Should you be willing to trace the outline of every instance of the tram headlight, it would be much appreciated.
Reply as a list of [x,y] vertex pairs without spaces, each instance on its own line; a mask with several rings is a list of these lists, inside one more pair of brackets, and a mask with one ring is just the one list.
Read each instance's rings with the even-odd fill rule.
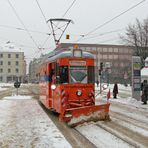
[[54,84],[53,85],[52,83],[51,88],[53,91],[56,87],[56,85]]
[[81,96],[82,95],[82,91],[81,90],[77,90],[76,94],[78,95],[76,96]]

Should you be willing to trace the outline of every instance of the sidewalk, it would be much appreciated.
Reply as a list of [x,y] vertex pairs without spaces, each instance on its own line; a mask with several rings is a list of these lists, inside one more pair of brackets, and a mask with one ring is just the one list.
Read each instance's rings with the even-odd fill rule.
[[42,109],[39,105],[37,101],[30,98],[30,96],[27,96],[19,99],[19,95],[14,97],[9,97],[5,98],[2,100],[0,100],[0,148],[70,148],[72,147],[68,142],[50,119]]

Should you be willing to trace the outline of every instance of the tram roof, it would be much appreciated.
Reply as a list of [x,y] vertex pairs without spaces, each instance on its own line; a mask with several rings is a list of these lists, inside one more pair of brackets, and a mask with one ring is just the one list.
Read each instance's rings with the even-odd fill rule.
[[[62,49],[58,51],[54,51],[48,54],[43,60],[43,62],[46,62],[55,60],[61,58],[73,58],[74,57],[73,54],[73,50],[69,49],[66,49],[66,51]],[[93,54],[82,50],[82,58],[94,58],[94,55]]]

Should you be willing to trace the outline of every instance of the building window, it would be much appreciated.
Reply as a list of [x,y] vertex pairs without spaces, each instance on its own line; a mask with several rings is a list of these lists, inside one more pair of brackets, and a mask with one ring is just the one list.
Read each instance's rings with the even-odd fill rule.
[[8,61],[8,65],[11,65],[11,63],[12,62]]
[[114,52],[118,52],[118,48],[114,48]]
[[0,69],[0,73],[4,72],[3,71],[3,69]]
[[124,49],[124,53],[128,53],[128,49]]
[[11,58],[11,54],[8,54],[8,58]]
[[103,48],[103,52],[108,52],[108,49],[107,48]]
[[122,61],[120,64],[120,67],[124,67],[124,63]]
[[118,49],[120,53],[124,53],[124,49],[122,48],[120,48]]
[[20,65],[19,64],[18,60],[17,62],[16,60],[16,66]]
[[3,80],[3,77],[1,75],[0,77],[0,82],[4,81]]
[[114,64],[115,67],[118,67],[118,63],[116,61]]
[[9,77],[7,77],[7,82],[12,82],[12,77],[7,76]]
[[18,67],[17,69],[16,67],[16,73],[20,72],[19,71]]
[[118,59],[118,55],[114,55],[114,59]]
[[0,54],[0,58],[3,58],[3,54]]
[[19,58],[19,54],[16,54],[16,58]]
[[0,61],[0,65],[3,65],[3,61]]
[[109,60],[110,59],[113,59],[114,57],[114,55],[108,55]]
[[103,55],[103,59],[108,59],[108,56],[107,55]]
[[113,48],[108,48],[108,52],[113,52]]
[[8,73],[11,73],[11,69],[8,69]]

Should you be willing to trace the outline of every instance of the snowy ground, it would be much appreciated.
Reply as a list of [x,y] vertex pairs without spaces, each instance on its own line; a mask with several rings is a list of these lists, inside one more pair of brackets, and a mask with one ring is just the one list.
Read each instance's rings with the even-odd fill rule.
[[[110,84],[107,89],[103,90],[102,94],[97,95],[96,100],[98,101],[100,99],[106,100],[107,102],[107,93],[109,90],[110,89],[111,96],[109,100],[109,102],[113,102],[125,104],[129,106],[133,106],[135,107],[148,109],[148,105],[143,105],[143,102],[139,101],[138,101],[134,98],[130,97],[132,96],[132,90],[131,86],[127,86],[127,87],[123,85],[119,84],[118,85],[119,92],[117,96],[117,99],[113,99],[112,90],[113,90],[113,86],[114,85]],[[99,87],[95,87],[95,91],[96,89],[98,93],[99,91]],[[122,95],[123,96],[124,93],[125,95],[126,96],[122,97],[121,98],[121,93]]]
[[[109,101],[111,104],[110,111],[120,114],[120,116],[125,115],[125,121],[121,119],[121,120],[111,117],[113,122],[124,127],[126,131],[127,128],[128,129],[132,132],[139,135],[143,136],[148,139],[148,130],[147,126],[148,124],[148,115],[147,117],[148,109],[148,105],[142,105],[142,102],[135,99],[131,97],[131,88],[130,86],[126,87],[122,85],[118,85],[119,91],[118,97],[117,99],[113,99],[112,95],[112,91],[113,85],[111,85],[105,90],[103,90],[102,94],[97,95],[96,101],[98,105],[101,101],[105,102],[107,101],[107,97],[106,96],[110,88],[111,95],[111,99],[110,97]],[[106,129],[103,129],[97,126],[98,125],[104,126],[106,128],[105,124],[101,122],[96,123],[92,122],[94,123],[87,123],[77,127],[75,128],[80,132],[93,143],[98,147],[101,148],[124,148],[133,147],[133,146],[128,144],[128,143],[124,142],[125,138],[128,141],[129,138],[119,133],[116,134],[121,138],[118,138],[112,134],[106,131]],[[139,143],[136,143],[136,141],[129,140],[129,142],[136,146],[142,148],[140,147],[146,148],[148,145],[148,141],[147,139],[147,144],[143,145]],[[126,122],[129,120],[126,118],[132,118],[137,121],[137,126],[136,127],[136,123],[134,123]],[[125,93],[125,96],[129,96],[124,98],[119,95]],[[96,95],[99,91],[99,87],[96,87]],[[110,131],[114,130],[114,134],[116,132],[115,130],[111,128]],[[116,128],[116,124],[115,127],[113,128]],[[142,122],[141,124],[139,123]]]
[[3,98],[3,100],[0,100],[0,147],[3,148],[22,148],[20,147],[27,148],[71,148],[71,146],[49,118],[39,105],[36,100],[33,99],[29,96],[10,96]]
[[13,85],[12,83],[0,83],[0,91],[3,91],[8,89],[14,86]]

